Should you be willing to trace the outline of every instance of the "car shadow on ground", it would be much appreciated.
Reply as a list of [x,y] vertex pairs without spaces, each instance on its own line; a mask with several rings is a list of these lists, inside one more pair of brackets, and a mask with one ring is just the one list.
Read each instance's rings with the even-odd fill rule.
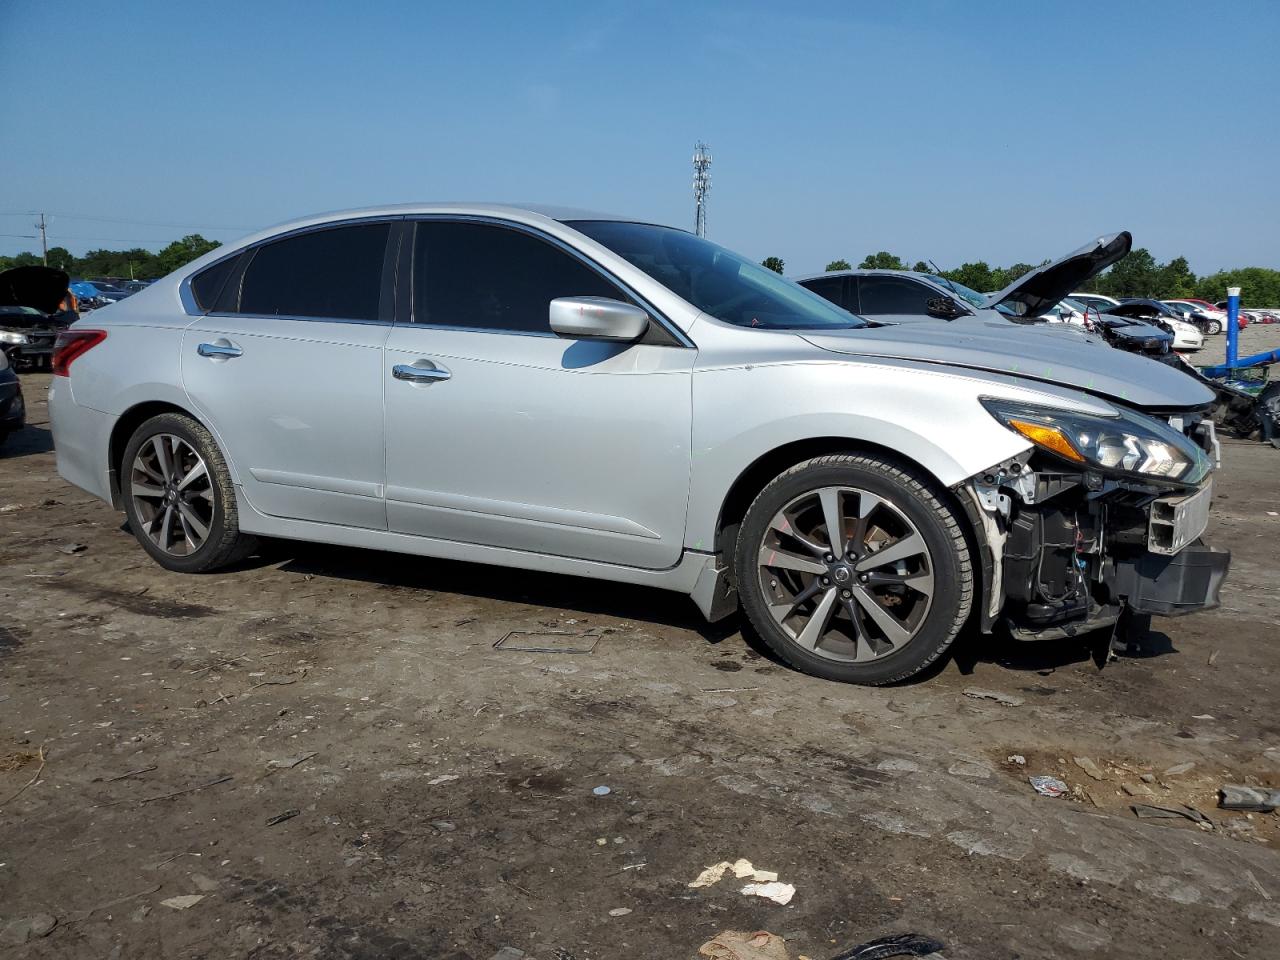
[[28,425],[22,429],[10,434],[0,447],[0,459],[15,459],[19,457],[47,453],[53,450],[53,440],[51,431],[45,427]]
[[690,630],[714,644],[737,632],[739,628],[736,617],[708,625],[688,596],[659,589],[585,578],[465,562],[316,544],[273,542],[266,544],[261,553],[241,566],[277,564],[284,572],[365,582],[380,585],[454,594],[504,602],[527,604],[573,614],[587,613]]
[[[510,603],[521,603],[573,615],[590,614],[676,628],[696,633],[712,648],[737,635],[756,655],[785,666],[740,613],[715,623],[707,623],[687,595],[658,589],[586,578],[329,545],[268,540],[259,554],[240,565],[244,569],[273,565],[289,573],[467,596]],[[1154,630],[1114,645],[1111,628],[1071,639],[1036,642],[1018,641],[1000,633],[983,637],[971,626],[962,633],[947,656],[905,684],[925,682],[952,665],[963,675],[972,674],[980,663],[990,663],[1014,673],[1049,673],[1059,668],[1092,660],[1099,670],[1113,657],[1157,657],[1177,653],[1168,635]]]

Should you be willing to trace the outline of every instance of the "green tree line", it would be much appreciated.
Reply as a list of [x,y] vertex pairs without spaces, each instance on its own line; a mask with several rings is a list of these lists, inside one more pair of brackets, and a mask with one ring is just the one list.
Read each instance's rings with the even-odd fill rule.
[[[106,277],[147,280],[162,277],[219,246],[218,242],[208,240],[198,234],[191,234],[169,244],[157,253],[141,248],[122,250],[97,249],[89,251],[82,257],[76,257],[66,248],[55,246],[48,249],[47,258],[48,266],[64,271],[74,278]],[[13,256],[0,256],[0,271],[20,266],[41,265],[44,261],[39,253],[24,252]]]
[[[1260,307],[1280,307],[1280,270],[1261,267],[1234,268],[1199,277],[1192,271],[1185,257],[1176,257],[1165,263],[1159,263],[1146,248],[1138,248],[1084,285],[1082,291],[1102,294],[1116,298],[1135,297],[1166,299],[1191,297],[1216,302],[1226,299],[1228,286],[1240,286],[1242,305]],[[941,271],[940,275],[981,292],[994,292],[1002,289],[1036,267],[1019,262],[1009,267],[993,267],[982,260]],[[922,261],[910,265],[900,257],[884,250],[865,256],[858,269],[889,269],[936,273],[933,267]],[[849,261],[841,259],[826,264],[827,271],[852,269]],[[782,265],[781,258],[771,257],[769,261]]]

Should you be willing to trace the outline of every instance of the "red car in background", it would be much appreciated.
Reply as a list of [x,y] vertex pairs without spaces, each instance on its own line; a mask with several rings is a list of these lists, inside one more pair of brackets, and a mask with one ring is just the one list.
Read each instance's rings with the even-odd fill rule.
[[[1192,300],[1188,297],[1188,302],[1193,302],[1206,305],[1225,312],[1227,309],[1227,301],[1225,300],[1215,305],[1202,300]],[[1248,326],[1249,320],[1242,309],[1238,316],[1238,329],[1244,330]]]

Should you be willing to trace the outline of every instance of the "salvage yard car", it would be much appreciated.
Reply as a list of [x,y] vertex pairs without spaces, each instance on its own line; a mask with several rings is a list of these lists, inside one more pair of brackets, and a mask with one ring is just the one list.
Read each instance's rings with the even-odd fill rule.
[[994,333],[961,325],[872,325],[745,258],[682,230],[596,214],[487,205],[439,204],[376,208],[304,219],[218,249],[124,301],[98,310],[60,338],[48,400],[60,474],[123,511],[141,547],[168,570],[209,571],[247,557],[259,536],[315,541],[486,563],[474,577],[504,577],[499,567],[542,570],[666,588],[689,594],[710,620],[742,608],[765,642],[786,662],[827,679],[876,684],[906,679],[939,660],[971,617],[983,632],[1002,625],[1021,638],[1059,638],[1113,623],[1123,612],[1182,613],[1215,605],[1230,555],[1201,543],[1213,487],[1212,391],[1179,371],[1131,354],[1009,328]]
[[[1101,237],[1059,259],[1030,271],[997,293],[984,294],[937,274],[915,271],[867,269],[833,271],[797,278],[796,282],[856,315],[894,323],[963,320],[967,323],[984,322],[1001,328],[1013,323],[1028,325],[1047,323],[1049,313],[1061,303],[1073,286],[1096,275],[1128,254],[1132,244],[1131,234],[1124,231]],[[1053,334],[1075,334],[1077,330],[1046,327]]]
[[41,266],[23,266],[0,272],[0,347],[12,367],[25,366],[47,369],[50,363],[57,334],[78,318],[73,306],[75,298],[68,292],[68,276],[61,271]]

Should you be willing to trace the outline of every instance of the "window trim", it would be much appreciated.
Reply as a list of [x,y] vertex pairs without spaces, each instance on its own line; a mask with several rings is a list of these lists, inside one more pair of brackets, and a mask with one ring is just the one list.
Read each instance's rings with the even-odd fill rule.
[[[190,303],[191,308],[186,311],[197,317],[297,320],[301,322],[391,326],[394,318],[395,269],[398,257],[391,253],[393,247],[397,248],[402,232],[401,225],[406,218],[397,214],[346,219],[309,225],[280,233],[243,247],[208,265],[207,269],[233,256],[242,257],[241,262],[234,267],[223,287],[232,281],[242,285],[244,276],[258,251],[269,244],[306,234],[352,226],[386,224],[389,228],[383,256],[382,273],[379,280],[379,295],[378,318],[374,319],[221,311],[201,311],[190,289],[190,283],[196,274],[192,274],[184,279],[180,287],[180,294],[185,308]],[[394,271],[391,285],[392,305],[384,303],[388,293],[388,269]]]
[[[536,331],[419,323],[413,318],[417,224],[421,222],[438,222],[487,225],[514,231],[549,244],[580,263],[620,290],[649,315],[650,326],[646,334],[634,342],[638,344],[696,349],[692,341],[660,311],[632,287],[571,244],[539,228],[494,216],[446,214],[409,214],[404,217],[408,227],[401,252],[397,322],[411,327],[465,332],[561,339],[552,331]],[[404,300],[404,310],[399,309],[400,300]]]

